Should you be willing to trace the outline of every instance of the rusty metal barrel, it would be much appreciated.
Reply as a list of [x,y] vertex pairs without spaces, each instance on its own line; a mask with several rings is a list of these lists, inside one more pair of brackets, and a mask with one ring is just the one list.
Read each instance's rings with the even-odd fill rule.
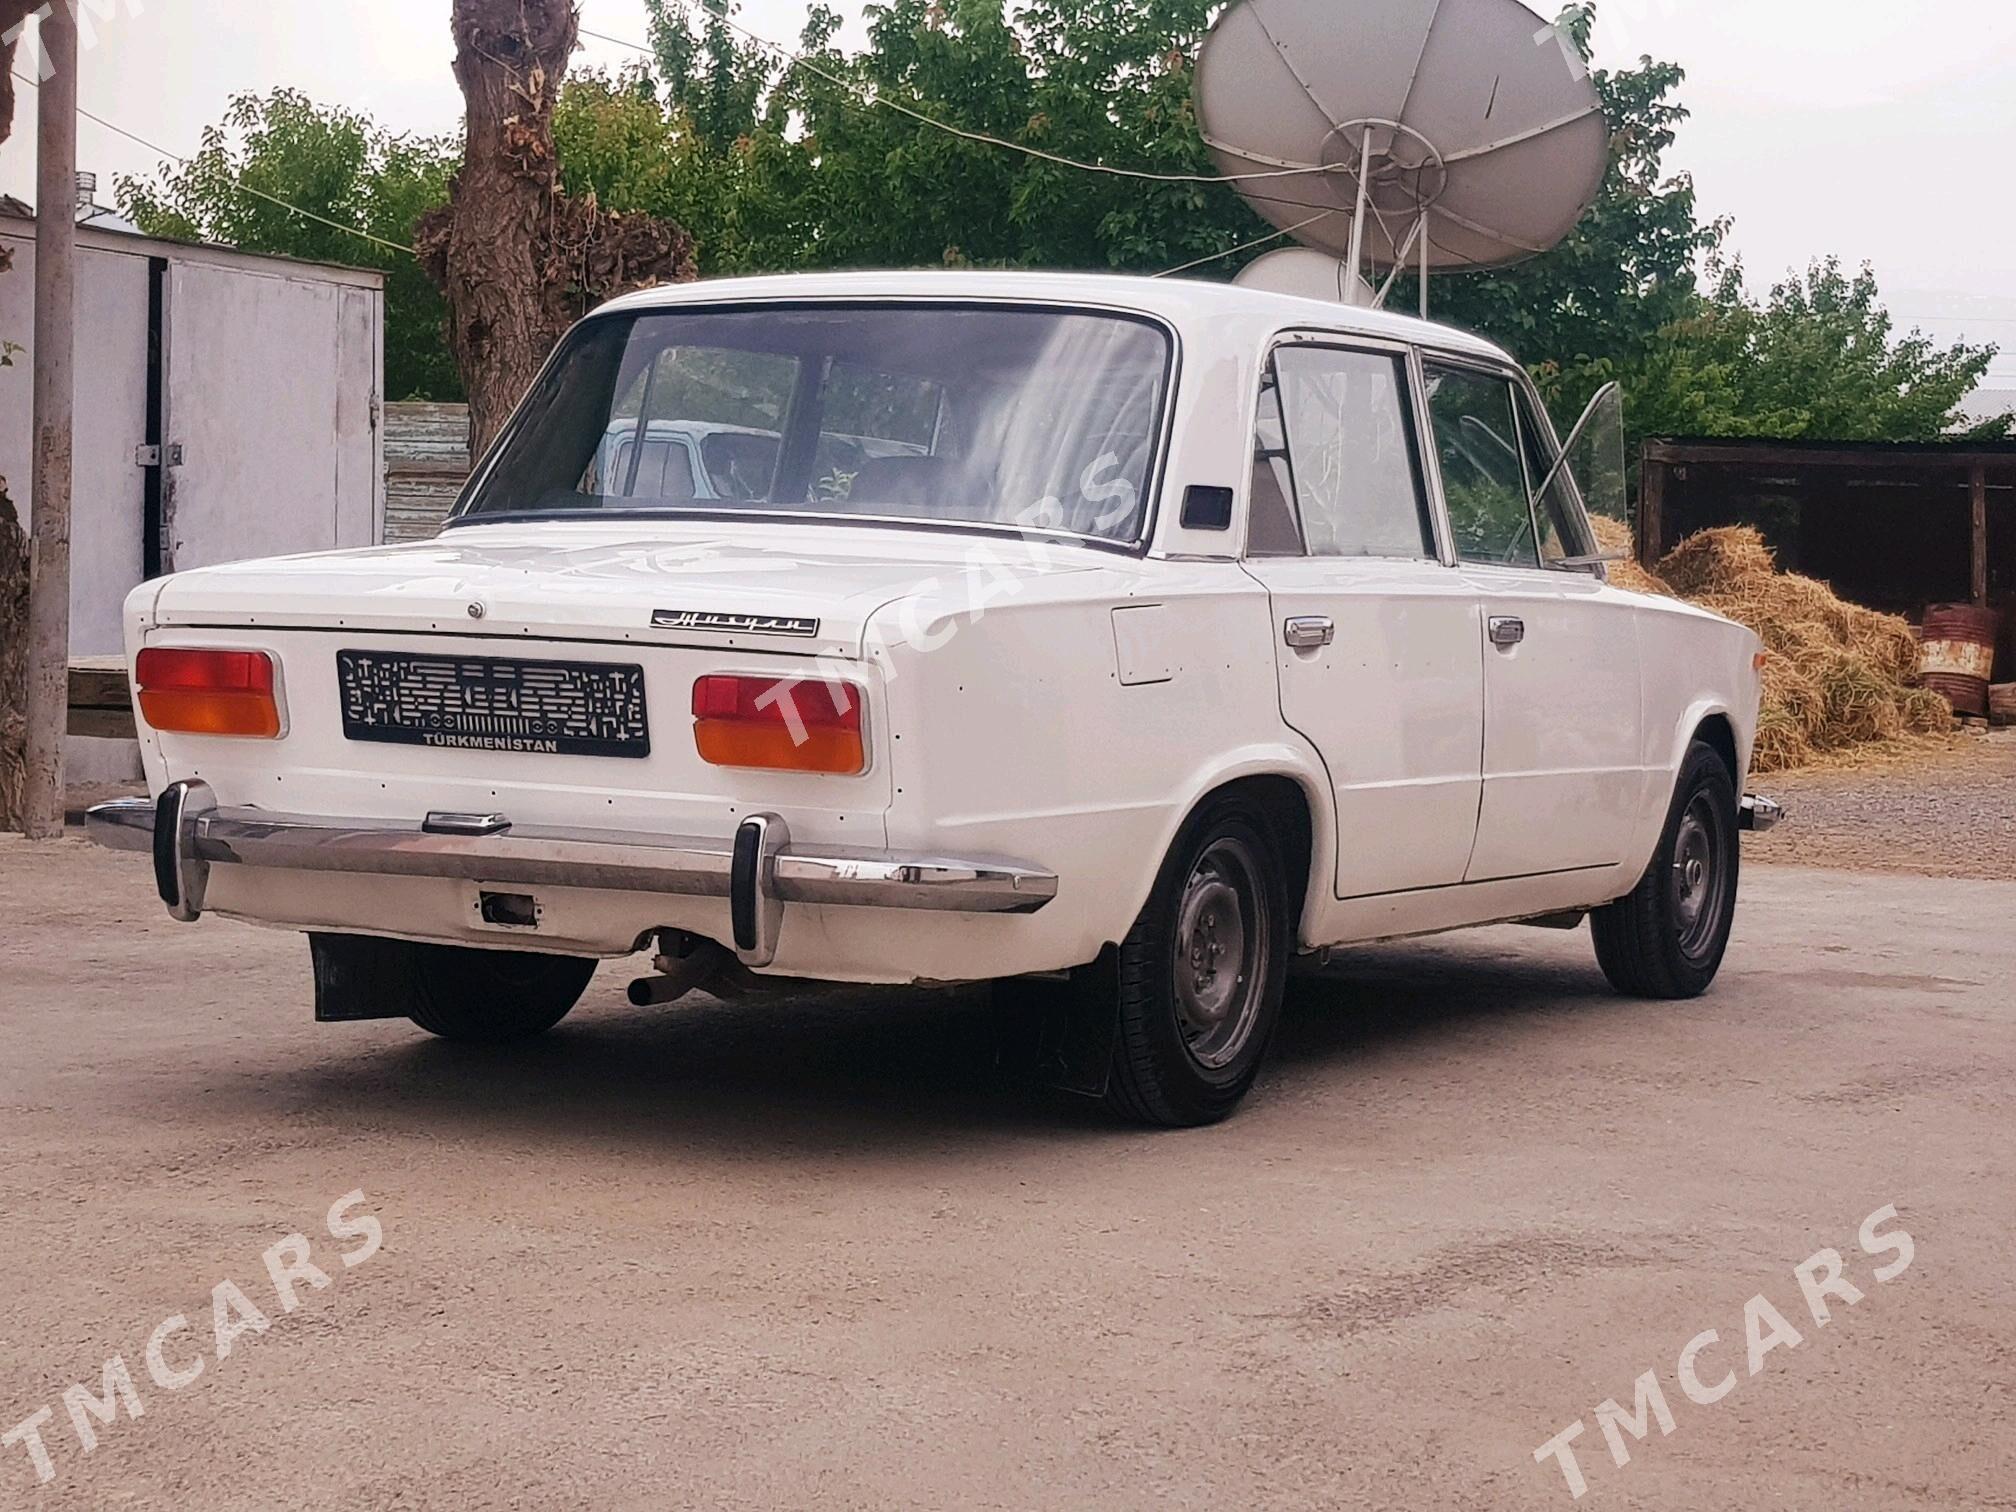
[[1922,635],[1921,681],[1945,697],[1957,714],[1986,717],[1989,711],[1989,694],[2001,617],[1997,611],[1968,605],[1935,605],[1926,612]]

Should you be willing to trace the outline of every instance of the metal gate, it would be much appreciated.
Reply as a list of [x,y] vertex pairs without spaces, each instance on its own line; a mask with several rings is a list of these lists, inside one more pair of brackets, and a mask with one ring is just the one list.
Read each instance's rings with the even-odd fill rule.
[[382,528],[379,374],[382,370],[381,297],[377,290],[177,260],[167,269],[162,328],[165,376],[160,427],[160,505],[161,570],[170,572],[263,556],[375,544]]

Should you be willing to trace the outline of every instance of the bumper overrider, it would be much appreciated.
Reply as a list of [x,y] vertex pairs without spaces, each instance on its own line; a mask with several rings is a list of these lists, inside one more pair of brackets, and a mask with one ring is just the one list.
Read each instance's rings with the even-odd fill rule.
[[219,807],[208,783],[190,780],[169,785],[157,802],[134,798],[98,805],[87,814],[87,833],[94,842],[115,850],[151,852],[159,894],[176,920],[193,921],[202,916],[210,869],[221,864],[293,871],[450,879],[496,886],[548,887],[728,899],[736,953],[748,966],[768,966],[775,957],[784,904],[794,903],[988,914],[1031,914],[1055,899],[1059,879],[1053,874],[999,859],[956,859],[834,846],[795,849],[784,820],[771,814],[751,817],[728,839],[640,836],[601,831],[515,825],[504,815],[435,813],[418,826],[397,821],[280,814],[259,809]]

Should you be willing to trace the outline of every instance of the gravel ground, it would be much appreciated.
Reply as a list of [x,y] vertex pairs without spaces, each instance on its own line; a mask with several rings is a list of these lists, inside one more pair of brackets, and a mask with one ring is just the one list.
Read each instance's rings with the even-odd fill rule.
[[1763,863],[1986,880],[2016,880],[2016,729],[1967,739],[1955,752],[1854,772],[1801,772],[1755,778],[1751,787],[1786,802],[1791,816],[1778,830],[1750,841],[1750,857]]
[[[1609,996],[1582,934],[1505,929],[1353,954],[1328,976],[1296,983],[1278,1051],[1248,1110],[1222,1128],[1164,1137],[1127,1130],[995,1072],[984,1001],[973,995],[864,992],[637,1012],[607,969],[581,1011],[541,1043],[469,1055],[398,1024],[313,1026],[304,943],[220,920],[179,927],[158,908],[144,858],[0,839],[0,1151],[0,1435],[40,1410],[55,1479],[40,1488],[23,1444],[0,1450],[0,1505],[40,1508],[943,1507],[1567,1509],[1578,1504],[1535,1449],[1571,1425],[1592,1508],[2007,1509],[2016,1479],[2009,1218],[2016,1199],[2016,938],[2005,928],[2016,885],[1753,868],[1725,977],[1703,1001],[1654,1007]],[[1614,1464],[1596,1410],[1651,1371],[1675,1418]],[[1833,1248],[1862,1299],[1816,1326],[1792,1267]],[[146,1415],[102,1423],[63,1405],[120,1354]],[[1909,1269],[1884,1283],[1857,1230],[1888,1203],[1916,1242]],[[322,1273],[287,1310],[261,1255],[295,1232]],[[1747,1367],[1744,1314],[1760,1296],[1802,1336]],[[1690,1338],[1715,1328],[1698,1379],[1737,1383],[1711,1407],[1683,1396],[1676,1362]],[[264,1318],[219,1358],[214,1309],[228,1279]],[[383,1242],[330,1234],[326,1210],[354,1190]],[[204,1371],[170,1391],[147,1368],[148,1339],[178,1315],[159,1352],[164,1372]],[[227,1290],[226,1329],[249,1326]]]

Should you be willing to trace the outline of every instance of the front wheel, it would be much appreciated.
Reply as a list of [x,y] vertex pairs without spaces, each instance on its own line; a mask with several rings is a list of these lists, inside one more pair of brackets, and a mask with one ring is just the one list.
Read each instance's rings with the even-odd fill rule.
[[1684,762],[1667,824],[1651,867],[1631,894],[1591,915],[1598,962],[1613,985],[1624,994],[1654,999],[1687,999],[1703,994],[1716,978],[1728,945],[1736,908],[1740,870],[1739,802],[1733,777],[1719,754],[1705,743],[1694,742]]
[[1264,814],[1249,804],[1233,798],[1201,811],[1186,828],[1165,864],[1148,905],[1126,939],[1104,964],[1114,975],[1120,1021],[1106,1100],[1128,1120],[1173,1128],[1215,1123],[1235,1109],[1256,1078],[1279,1016],[1295,929],[1280,846]]

